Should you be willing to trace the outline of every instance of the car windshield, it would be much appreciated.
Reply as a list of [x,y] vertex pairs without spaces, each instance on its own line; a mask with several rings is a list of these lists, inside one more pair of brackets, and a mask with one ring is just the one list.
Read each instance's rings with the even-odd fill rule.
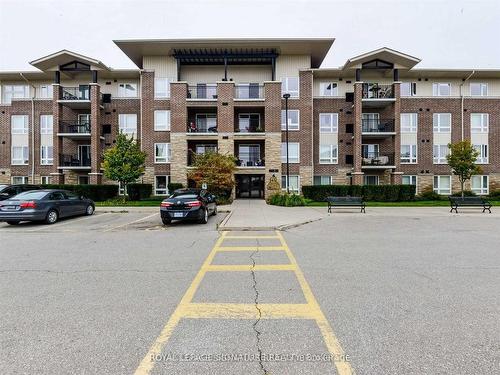
[[45,192],[35,191],[30,191],[28,192],[20,193],[10,199],[17,200],[32,200],[41,199],[47,194],[46,190]]

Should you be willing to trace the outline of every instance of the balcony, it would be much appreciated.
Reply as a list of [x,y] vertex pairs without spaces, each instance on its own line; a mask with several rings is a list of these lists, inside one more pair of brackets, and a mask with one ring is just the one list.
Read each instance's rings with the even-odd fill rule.
[[395,132],[394,119],[373,119],[362,119],[362,135],[365,136],[376,137],[380,137],[391,136],[396,134]]
[[90,108],[90,85],[81,85],[77,87],[60,87],[60,98],[57,102],[64,104],[69,107],[75,109],[83,109]]
[[368,168],[377,169],[384,169],[395,168],[394,153],[365,152],[364,152],[362,156],[362,168],[370,169]]
[[194,163],[196,156],[208,153],[217,153],[218,150],[216,141],[209,141],[211,142],[199,143],[188,142],[188,146],[187,165],[191,167]]
[[73,139],[85,139],[90,138],[91,134],[91,126],[90,121],[66,120],[60,121],[58,136],[62,136]]
[[235,127],[234,132],[238,135],[264,135],[264,125],[263,121],[264,113],[256,112],[258,113],[248,113],[238,112],[237,115],[237,119],[235,122]]
[[190,100],[217,100],[217,84],[198,84],[194,86],[188,86],[187,99]]
[[59,165],[60,163],[59,169],[91,169],[91,161],[89,157],[82,158],[77,154],[72,155],[70,154],[59,154]]
[[364,83],[362,91],[362,97],[363,105],[367,107],[383,107],[395,101],[393,86],[392,84],[365,83]]
[[234,95],[235,99],[240,100],[264,100],[264,86],[257,84],[237,84],[234,89],[236,90]]
[[264,152],[264,141],[259,141],[256,143],[250,143],[242,141],[243,142],[235,142],[235,151],[237,151],[236,158],[237,159],[236,163],[237,167],[242,168],[258,168],[262,169],[265,167]]

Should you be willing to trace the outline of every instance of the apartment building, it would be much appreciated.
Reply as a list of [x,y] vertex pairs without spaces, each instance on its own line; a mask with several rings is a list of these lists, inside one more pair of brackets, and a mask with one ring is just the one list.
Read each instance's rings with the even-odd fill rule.
[[[446,164],[447,144],[469,138],[480,152],[483,175],[472,177],[469,188],[481,195],[500,188],[500,71],[480,69],[418,69],[420,59],[386,47],[351,58],[342,67],[333,69],[319,67],[335,39],[309,39],[267,39],[131,40],[115,41],[116,45],[137,65],[137,69],[119,70],[110,68],[98,60],[65,50],[30,62],[39,71],[21,72],[0,72],[0,183],[114,183],[104,178],[101,168],[103,150],[113,145],[119,131],[135,137],[148,156],[142,182],[151,183],[155,194],[166,195],[168,181],[189,184],[187,176],[194,154],[215,151],[234,155],[237,160],[235,198],[265,198],[270,178],[275,177],[291,190],[299,192],[302,186],[316,184],[415,184],[418,192],[431,189],[441,194],[450,194],[458,189],[458,182]],[[289,178],[286,177],[286,116],[288,120],[288,144]],[[285,93],[289,94],[287,117],[285,113]]]

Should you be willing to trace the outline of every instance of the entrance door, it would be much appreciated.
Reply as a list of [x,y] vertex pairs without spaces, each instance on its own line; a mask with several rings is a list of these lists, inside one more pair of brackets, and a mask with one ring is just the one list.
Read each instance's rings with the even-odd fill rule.
[[264,175],[236,175],[236,198],[264,198]]

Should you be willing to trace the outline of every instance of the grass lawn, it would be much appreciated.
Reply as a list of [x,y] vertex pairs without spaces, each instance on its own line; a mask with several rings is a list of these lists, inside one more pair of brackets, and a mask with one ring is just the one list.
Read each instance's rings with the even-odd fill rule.
[[[366,202],[366,207],[449,207],[450,204],[448,200],[443,200],[439,201],[418,201],[396,202],[374,202],[370,201]],[[307,199],[307,206],[319,207],[323,206],[327,207],[327,202],[314,201]],[[488,200],[494,206],[500,206],[500,201]]]
[[96,206],[101,207],[111,207],[115,206],[132,207],[159,207],[161,202],[165,198],[161,197],[156,198],[152,198],[144,200],[136,201],[125,201],[121,199],[117,199],[100,202],[95,202]]

